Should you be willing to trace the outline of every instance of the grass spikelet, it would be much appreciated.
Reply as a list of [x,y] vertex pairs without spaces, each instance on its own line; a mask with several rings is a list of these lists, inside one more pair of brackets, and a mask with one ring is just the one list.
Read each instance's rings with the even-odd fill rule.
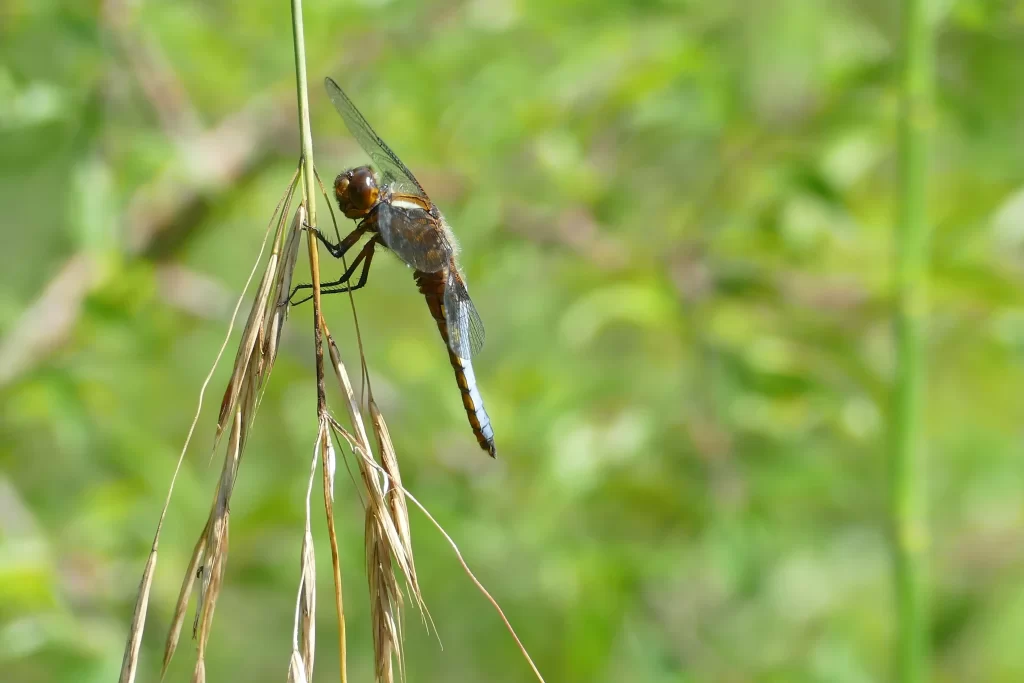
[[273,324],[273,318],[267,321],[267,303],[277,278],[280,255],[276,249],[271,255],[254,303],[250,311],[237,352],[232,374],[223,398],[217,424],[214,447],[222,434],[226,420],[232,413],[239,398],[246,388],[246,381],[258,375],[262,378],[264,367],[260,361],[263,348],[258,342],[265,334],[268,324]]
[[311,531],[307,522],[303,539],[301,557],[301,567],[302,575],[298,605],[299,609],[298,637],[300,651],[307,674],[312,674],[314,662],[315,649],[316,579],[314,545]]
[[[265,317],[268,321],[266,338],[263,350],[263,355],[271,366],[276,358],[284,323],[289,310],[288,301],[294,269],[301,240],[302,226],[306,217],[304,207],[300,205],[294,217],[283,248],[283,258],[276,285],[277,296],[273,299],[272,303],[268,302],[268,309],[265,313]],[[269,366],[264,372],[264,376],[268,376],[271,368]]]
[[[332,367],[346,401],[354,431],[351,437],[353,448],[364,455],[357,460],[366,498],[364,538],[371,607],[371,614],[377,681],[394,681],[393,657],[397,656],[401,662],[401,621],[402,601],[393,564],[398,565],[418,603],[422,601],[418,588],[410,578],[415,576],[414,564],[395,522],[385,495],[385,478],[366,462],[373,462],[373,453],[349,376],[333,338],[324,325]],[[378,444],[382,445],[385,431],[378,434]],[[386,438],[390,449],[390,437]]]
[[290,658],[287,679],[287,683],[307,683],[308,681],[301,656],[297,650],[293,650],[292,654]]
[[203,659],[199,659],[196,664],[195,670],[191,679],[192,683],[205,683],[206,679],[205,667],[205,663]]
[[[169,665],[177,646],[184,621],[188,604],[206,546],[209,530],[205,527],[195,545],[191,560],[185,573],[166,640],[165,649],[161,672],[161,681],[165,676]],[[193,630],[197,629],[198,621]]]
[[[393,556],[404,571],[410,563],[385,502],[381,478],[359,458],[359,472],[367,494],[365,530],[367,577],[370,587],[370,603],[377,681],[389,683],[395,679],[391,655],[400,654],[401,646],[399,625],[401,605],[401,597],[391,560]],[[325,332],[331,357],[331,364],[345,399],[354,432],[355,447],[372,461],[373,453],[352,386],[336,343],[325,325]]]
[[[402,490],[405,496],[414,503],[442,535],[453,550],[464,571],[476,587],[492,605],[516,643],[535,677],[540,683],[544,683],[544,679],[498,603],[485,588],[469,567],[462,555],[456,543],[429,511],[413,494],[403,487]],[[378,470],[387,479],[387,473],[375,462],[365,454],[357,449],[352,449],[359,459],[369,468]],[[398,487],[397,483],[391,482],[394,486]]]
[[151,588],[157,560],[157,551],[155,545],[149,555],[141,581],[123,660],[119,683],[127,683],[133,680],[136,673],[139,654],[148,604],[148,598]]
[[391,438],[384,418],[371,395],[369,401],[371,421],[380,455],[382,468],[385,475],[383,485],[385,502],[392,522],[397,532],[406,561],[405,568],[406,577],[413,600],[424,619],[429,621],[429,613],[422,598],[415,566],[408,515],[408,510],[398,462]]
[[316,578],[314,545],[311,530],[311,502],[313,483],[316,472],[317,463],[320,458],[322,441],[328,437],[326,427],[321,425],[313,451],[305,501],[305,524],[300,559],[300,579],[295,614],[295,620],[293,632],[293,655],[298,653],[302,666],[301,670],[306,677],[311,677],[313,672],[315,649]]
[[244,428],[244,418],[242,410],[237,410],[230,435],[228,448],[210,515],[206,527],[207,535],[203,566],[203,585],[198,606],[198,626],[195,636],[198,641],[196,677],[204,666],[205,655],[217,600],[220,594],[227,557],[229,528],[229,502],[237,474]]
[[[374,400],[371,398],[369,402],[371,421],[380,455],[383,469],[388,475],[388,479],[384,482],[385,496],[389,512],[398,532],[407,555],[412,557],[411,536],[409,531],[408,512],[404,495],[401,489],[401,479],[397,459],[387,426]],[[415,572],[411,579],[415,583]]]
[[369,586],[372,630],[375,664],[375,680],[379,683],[394,683],[393,656],[401,656],[401,636],[399,626],[401,607],[401,595],[393,569],[385,535],[382,531],[377,511],[368,506],[365,515],[366,567]]

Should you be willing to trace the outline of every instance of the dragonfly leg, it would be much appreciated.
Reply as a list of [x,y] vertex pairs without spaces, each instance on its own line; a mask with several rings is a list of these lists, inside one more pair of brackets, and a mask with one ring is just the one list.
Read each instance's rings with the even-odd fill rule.
[[319,241],[326,247],[333,257],[341,259],[349,249],[356,244],[361,237],[368,229],[367,227],[359,226],[337,244],[332,244],[323,234],[319,229],[311,228]]
[[[329,247],[332,246],[320,229],[309,224],[310,223],[303,222],[302,229],[306,231],[311,232],[324,244]],[[334,226],[336,235],[338,239],[339,245],[342,241],[336,223]]]
[[[347,252],[360,238],[369,229],[361,226],[355,229],[340,242],[336,245],[329,242],[318,229],[305,225],[306,229],[312,230],[314,235],[320,240],[333,256],[337,258],[342,258]],[[295,286],[292,291],[289,297],[289,302],[300,289],[308,289],[313,286],[310,284],[303,284]],[[350,276],[359,260],[357,256],[357,260],[352,265],[348,272]],[[292,303],[292,305],[298,305],[308,300],[312,297],[307,297],[301,301]],[[340,284],[345,280],[343,275],[343,279],[333,284]]]
[[[351,264],[336,281],[321,283],[321,294],[329,294],[354,291],[365,285],[368,277],[369,268],[372,261],[375,246],[380,240],[379,235],[374,235],[364,246]],[[362,268],[359,279],[356,284],[348,287],[344,286],[352,277],[362,263]],[[293,299],[300,289],[312,289],[312,284],[303,284],[294,287],[289,297],[289,302]],[[298,301],[294,301],[291,305],[296,306],[307,301],[313,297],[310,295]]]
[[[324,287],[321,291],[322,294],[344,293],[345,292],[355,291],[361,288],[366,284],[370,267],[374,253],[375,253],[374,246],[381,241],[379,235],[375,235],[371,240],[367,242],[363,249],[357,257],[352,266],[338,282],[330,283],[325,283]],[[351,274],[359,260],[363,260],[363,267],[356,284],[344,286],[335,286],[342,284],[351,278]]]

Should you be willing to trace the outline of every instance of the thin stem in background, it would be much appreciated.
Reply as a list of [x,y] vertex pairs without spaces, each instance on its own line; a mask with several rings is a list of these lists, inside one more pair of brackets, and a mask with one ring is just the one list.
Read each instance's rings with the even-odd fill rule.
[[927,266],[928,232],[926,198],[928,136],[934,123],[932,104],[932,29],[926,0],[903,0],[903,63],[899,133],[899,181],[895,326],[897,362],[892,410],[891,451],[896,598],[898,615],[896,653],[897,679],[902,683],[921,683],[928,678],[929,643],[928,570],[929,535],[927,521],[926,447],[923,429],[923,401],[925,384],[924,339],[927,314]]

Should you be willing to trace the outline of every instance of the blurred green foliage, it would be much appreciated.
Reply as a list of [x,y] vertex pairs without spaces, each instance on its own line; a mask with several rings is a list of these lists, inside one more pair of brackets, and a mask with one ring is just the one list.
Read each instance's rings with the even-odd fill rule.
[[[500,458],[492,463],[475,447],[441,343],[405,267],[379,257],[369,286],[356,297],[371,376],[402,461],[406,483],[435,513],[504,608],[549,681],[863,682],[889,680],[894,617],[887,543],[887,466],[884,447],[892,364],[890,311],[899,21],[897,4],[883,0],[643,1],[498,0],[333,2],[306,0],[310,79],[334,76],[440,203],[462,242],[464,267],[489,337],[475,368],[495,426]],[[236,296],[256,255],[264,227],[298,157],[289,3],[9,1],[0,6],[0,202],[4,252],[0,300],[0,680],[114,681],[141,570],[174,462]],[[1024,680],[1024,472],[1020,461],[1024,419],[1024,97],[1024,2],[953,0],[936,4],[938,82],[929,199],[934,226],[927,421],[932,493],[935,681]],[[290,649],[306,475],[316,427],[309,307],[294,310],[234,495],[229,573],[211,639],[210,680],[281,681]],[[429,525],[412,513],[420,577],[445,650],[409,616],[407,665],[414,681],[526,681],[530,675],[498,619]],[[140,680],[155,680],[166,625],[193,540],[202,528],[216,474],[205,452],[226,366],[217,373],[164,533]],[[352,681],[372,676],[359,506],[344,485],[339,497]],[[364,160],[318,85],[311,91],[317,162],[324,177]],[[30,308],[50,284],[76,266],[88,274],[48,294],[72,312],[65,332],[39,342],[64,322],[50,308],[34,318]],[[336,679],[333,608],[322,602],[317,680]],[[348,300],[338,296],[325,310],[353,368],[357,366]],[[234,139],[218,127],[241,111],[257,122]],[[219,177],[237,142],[251,157]],[[328,595],[329,553],[320,546],[321,597]],[[181,648],[173,680],[189,676],[191,652]]]

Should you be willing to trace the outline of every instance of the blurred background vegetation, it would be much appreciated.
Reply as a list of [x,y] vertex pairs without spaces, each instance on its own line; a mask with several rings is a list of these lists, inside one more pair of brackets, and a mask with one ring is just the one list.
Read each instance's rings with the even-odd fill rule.
[[[506,611],[549,681],[819,681],[855,683],[890,680],[895,617],[888,541],[886,426],[893,365],[891,306],[900,16],[890,0],[713,0],[574,2],[567,0],[306,0],[306,29],[316,156],[323,177],[364,161],[318,84],[335,76],[445,211],[463,244],[463,264],[489,337],[475,368],[496,430],[499,460],[486,458],[468,430],[443,346],[405,267],[379,257],[369,286],[356,296],[370,373],[402,461],[406,485],[433,511]],[[0,7],[0,203],[4,255],[0,278],[0,679],[14,682],[115,680],[140,574],[173,465],[232,307],[299,153],[289,8],[286,2],[6,0]],[[1024,467],[1024,293],[1024,3],[1010,0],[936,1],[936,96],[928,201],[934,227],[926,425],[931,481],[934,681],[1024,681]],[[293,312],[232,500],[231,560],[210,643],[210,680],[282,681],[290,648],[308,460],[317,428],[309,306]],[[410,681],[526,681],[530,675],[496,616],[465,578],[444,541],[413,511],[419,577],[445,648],[408,618]],[[153,680],[181,573],[206,516],[218,467],[207,465],[207,449],[227,363],[217,375],[165,529],[139,680]],[[339,499],[352,681],[372,677],[360,507],[342,477]],[[333,610],[322,604],[317,680],[336,680]],[[325,309],[351,367],[357,367],[348,300],[338,296]],[[191,652],[183,646],[171,675],[187,680]],[[320,551],[321,577],[329,577],[329,553]]]

